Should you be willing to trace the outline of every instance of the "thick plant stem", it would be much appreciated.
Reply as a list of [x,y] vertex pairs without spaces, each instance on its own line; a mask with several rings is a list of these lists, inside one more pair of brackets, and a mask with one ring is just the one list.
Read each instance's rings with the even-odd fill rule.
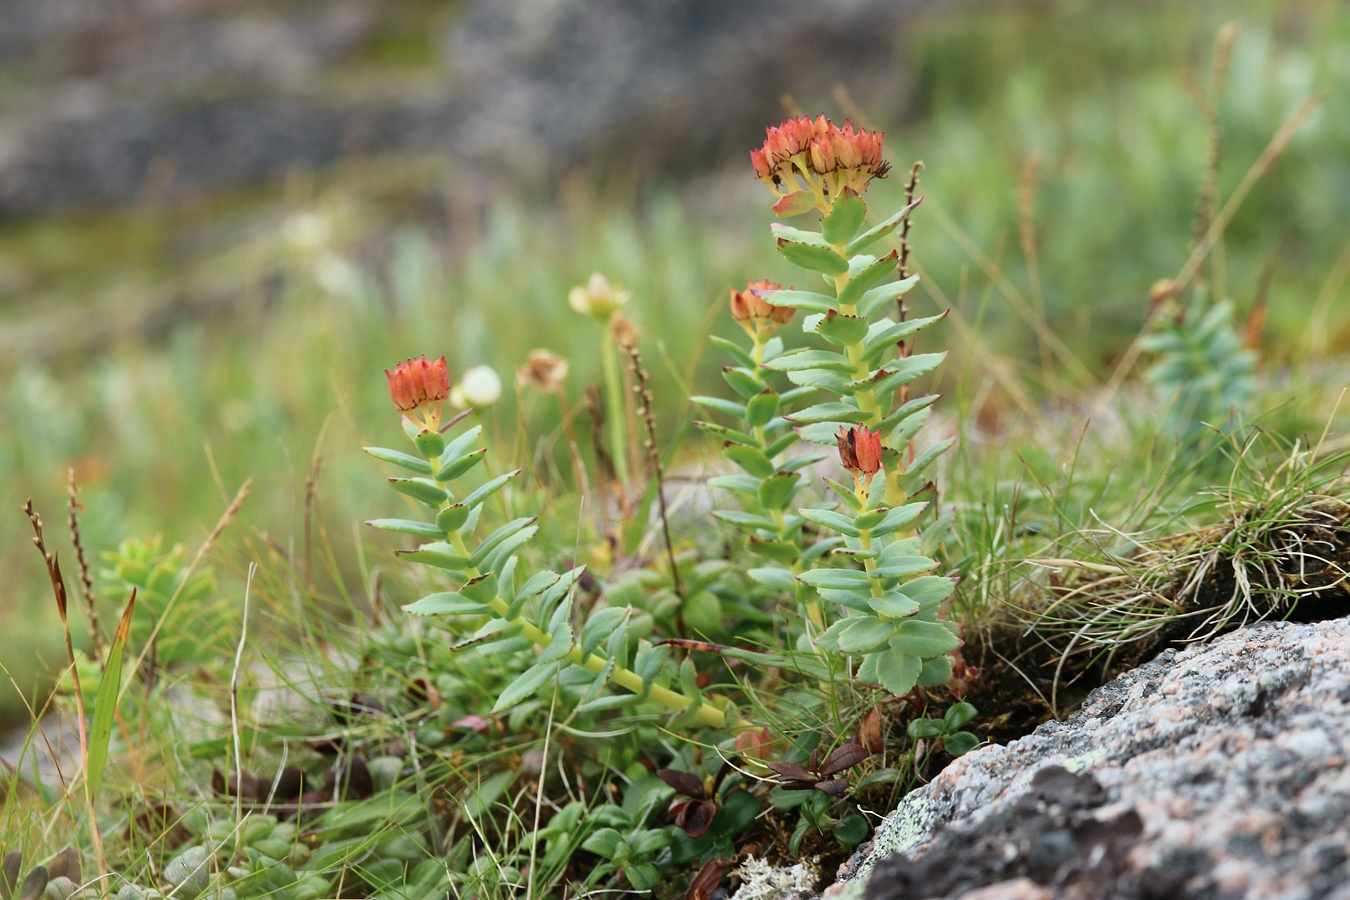
[[[642,677],[627,668],[616,664],[613,668],[609,680],[634,693],[641,695],[675,712],[682,712],[695,702],[683,694],[657,684],[644,685]],[[506,620],[510,626],[519,627],[522,635],[541,649],[550,645],[552,636],[520,617],[506,619],[510,605],[500,597],[493,597],[488,605],[496,615]],[[605,658],[592,654],[583,655],[575,646],[567,655],[565,659],[595,674],[601,673],[609,662]],[[704,726],[719,728],[726,726],[726,713],[709,703],[700,703],[695,714],[697,721]],[[471,555],[463,537],[457,529],[447,535],[448,541],[457,554],[466,557]],[[465,571],[471,579],[483,574],[474,566]],[[435,456],[426,458],[434,470],[439,463]],[[448,498],[441,508],[450,504]]]

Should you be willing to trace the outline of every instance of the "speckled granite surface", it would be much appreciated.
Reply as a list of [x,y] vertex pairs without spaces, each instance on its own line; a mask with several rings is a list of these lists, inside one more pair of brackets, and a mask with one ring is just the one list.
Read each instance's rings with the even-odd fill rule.
[[1323,898],[1350,899],[1350,619],[1308,624],[1262,623],[1180,652],[1172,650],[1095,691],[1077,714],[1064,722],[1049,723],[1010,745],[981,748],[952,763],[929,786],[910,794],[879,831],[869,854],[860,853],[845,866],[826,896],[892,900],[930,897],[993,900],[1000,898],[1157,898]]

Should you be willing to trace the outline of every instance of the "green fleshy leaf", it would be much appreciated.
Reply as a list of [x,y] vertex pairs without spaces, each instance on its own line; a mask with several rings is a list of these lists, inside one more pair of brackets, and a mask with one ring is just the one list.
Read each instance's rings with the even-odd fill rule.
[[494,714],[514,705],[530,696],[546,683],[556,676],[558,669],[557,664],[541,663],[531,667],[506,688],[498,698],[492,710]]
[[863,294],[857,303],[856,310],[858,314],[870,318],[879,308],[887,303],[892,302],[912,289],[920,280],[917,274],[896,282],[880,285]]
[[[898,264],[898,251],[893,250],[879,258],[874,259],[866,256],[855,256],[853,262],[856,270],[841,290],[838,299],[841,308],[851,306],[855,308],[857,314],[865,318],[870,315],[872,309],[865,313],[858,305],[860,300],[873,286],[896,271]],[[863,267],[857,269],[859,262]]]
[[773,204],[772,209],[776,216],[783,218],[791,217],[807,213],[816,208],[815,196],[809,191],[797,190],[789,193],[781,197]]
[[804,572],[797,576],[800,581],[813,587],[840,590],[860,590],[871,591],[871,582],[866,572],[854,569],[828,568],[822,568]]
[[842,275],[848,271],[848,261],[834,250],[823,244],[812,244],[780,237],[777,242],[778,251],[790,262],[800,267],[832,276]]
[[901,585],[899,589],[925,609],[934,608],[953,593],[955,586],[949,578],[937,575],[919,577]]
[[762,479],[772,476],[777,470],[773,462],[761,451],[752,447],[734,444],[729,444],[723,448],[723,453],[727,458],[753,476]]
[[437,508],[448,499],[447,492],[432,481],[422,478],[390,478],[389,482],[395,490],[433,508]]
[[930,622],[911,618],[900,621],[894,637],[889,641],[891,649],[924,659],[940,656],[959,648],[962,643],[958,637],[941,622]]
[[879,598],[868,597],[867,604],[875,613],[894,619],[902,619],[917,614],[920,610],[919,604],[904,594],[896,592],[888,592]]
[[777,531],[777,524],[770,518],[737,510],[714,510],[713,514],[716,518],[726,521],[743,528],[759,528],[773,531]]
[[711,436],[733,443],[757,448],[761,445],[757,439],[748,434],[708,422],[695,420],[694,425]]
[[908,579],[931,571],[937,567],[938,563],[932,559],[922,556],[914,556],[885,567],[880,566],[873,570],[873,575],[880,579]]
[[461,593],[475,600],[485,603],[490,603],[497,595],[499,583],[497,575],[493,573],[485,573],[473,579],[461,587]]
[[655,646],[645,639],[639,641],[639,645],[634,662],[633,671],[642,678],[644,694],[649,692],[654,679],[663,671],[671,653],[669,645],[664,645]]
[[780,397],[770,389],[765,390],[749,400],[746,405],[744,419],[750,427],[761,427],[768,424],[777,414],[780,403]]
[[828,243],[819,232],[800,228],[780,223],[770,223],[770,229],[773,235],[777,239],[787,240],[818,247],[829,247]]
[[402,609],[409,614],[422,616],[439,615],[479,615],[489,613],[489,608],[487,604],[465,597],[461,594],[453,592],[432,593],[412,603],[404,605]]
[[830,211],[821,221],[822,236],[827,243],[834,245],[844,244],[856,235],[866,216],[868,206],[858,193],[850,188],[845,188],[833,201]]
[[788,432],[771,442],[764,450],[765,454],[771,458],[773,458],[783,452],[797,442],[797,438],[796,434],[792,432]]
[[617,709],[634,705],[642,701],[641,695],[629,693],[624,693],[600,696],[577,705],[576,709],[580,712],[592,712]]
[[795,562],[801,553],[801,549],[795,542],[784,540],[767,540],[751,534],[747,542],[748,549],[753,553],[774,561],[789,564]]
[[853,590],[838,590],[826,588],[816,588],[817,593],[828,602],[840,605],[867,615],[872,615],[874,612],[867,602],[870,598],[870,593]]
[[502,525],[496,529],[482,541],[472,554],[469,561],[470,566],[477,568],[492,550],[508,538],[526,528],[538,520],[534,517],[527,517],[512,520]]
[[883,567],[898,564],[911,557],[922,555],[922,541],[918,536],[892,541],[884,547],[878,558],[878,565]]
[[767,587],[785,591],[794,591],[796,587],[796,582],[792,573],[786,569],[775,567],[756,567],[748,570],[747,575],[754,581]]
[[944,740],[943,749],[953,757],[957,758],[978,747],[981,742],[977,736],[969,732],[962,731],[951,735]]
[[869,326],[868,321],[860,316],[840,314],[830,310],[814,327],[815,332],[833,346],[845,347],[858,343],[866,336]]
[[853,624],[856,620],[852,618],[843,618],[835,621],[815,637],[814,642],[817,647],[825,650],[840,651],[838,640],[841,633]]
[[725,338],[713,335],[708,338],[713,344],[729,354],[742,366],[751,367],[756,365],[752,356],[735,343]]
[[834,351],[815,349],[807,349],[784,354],[765,366],[776,371],[789,372],[810,369],[821,369],[850,373],[854,371],[853,365],[844,355]]
[[694,396],[689,399],[694,403],[702,407],[713,410],[740,420],[744,419],[746,415],[746,405],[723,398],[708,396]]
[[877,430],[885,432],[904,419],[914,414],[919,410],[930,406],[940,398],[941,394],[928,394],[911,400],[903,404],[883,419],[878,426]]
[[851,486],[847,486],[841,483],[828,478],[823,478],[824,483],[852,509],[858,511],[862,509],[862,504]]
[[915,502],[892,508],[887,511],[881,522],[872,528],[873,537],[885,536],[912,526],[919,520],[928,506],[927,502]]
[[423,456],[433,458],[438,457],[445,450],[445,441],[443,436],[436,431],[422,430],[413,440],[415,446]]
[[906,358],[891,361],[879,371],[879,377],[874,376],[864,381],[855,382],[853,386],[861,388],[870,386],[876,395],[886,395],[936,369],[946,359],[947,351],[937,353],[917,354]]
[[876,658],[876,670],[877,682],[885,689],[898,696],[904,696],[913,690],[923,665],[919,658],[891,649],[871,655]]
[[936,444],[919,454],[907,467],[907,473],[912,476],[922,472],[933,461],[955,443],[956,438],[949,438]]
[[779,464],[779,471],[798,472],[818,462],[827,458],[827,454],[811,454],[793,458]]
[[895,623],[872,616],[862,616],[848,620],[850,625],[838,634],[838,647],[841,652],[850,653],[867,653],[884,646],[897,629]]
[[747,474],[735,474],[731,475],[716,476],[707,480],[708,485],[719,489],[756,496],[761,480]]
[[864,340],[864,349],[862,359],[870,365],[875,365],[887,350],[894,347],[898,341],[906,339],[945,318],[948,313],[945,312],[939,315],[925,318],[909,319],[904,322],[895,322],[889,319],[885,319],[872,325],[867,336]]
[[479,487],[461,501],[462,505],[469,507],[473,507],[479,504],[503,487],[521,472],[519,468],[492,479]]
[[467,522],[471,514],[471,510],[461,502],[447,507],[438,513],[436,519],[436,528],[444,534],[449,534],[462,528]]
[[420,475],[431,475],[431,464],[423,459],[395,450],[378,447],[363,447],[364,452],[376,459],[402,467]]
[[723,378],[734,391],[745,401],[764,390],[765,385],[747,369],[734,367],[724,367],[722,371]]
[[869,421],[875,414],[858,409],[856,405],[838,401],[830,401],[801,409],[787,415],[788,421],[801,425],[817,423],[859,424]]
[[953,672],[953,660],[949,654],[926,660],[918,681],[919,685],[925,687],[937,687],[945,685],[952,680]]
[[949,731],[959,730],[976,717],[977,711],[973,705],[962,700],[949,708],[943,717]]
[[830,447],[837,447],[837,441],[838,423],[828,422],[821,422],[801,426],[796,429],[797,436],[806,442],[824,445]]
[[930,406],[919,410],[900,421],[898,425],[885,436],[884,441],[886,446],[896,448],[905,447],[921,429],[931,414],[932,408]]
[[494,548],[484,559],[482,563],[482,568],[491,571],[499,569],[511,555],[515,553],[538,533],[539,525],[531,525],[507,538]]
[[629,617],[631,611],[624,607],[608,607],[592,613],[583,626],[579,645],[583,661],[623,622]]
[[804,370],[788,372],[787,377],[792,383],[815,389],[825,390],[833,393],[851,395],[856,391],[850,387],[852,375],[847,373],[822,369],[804,369]]
[[920,202],[922,198],[918,198],[895,214],[862,234],[849,243],[846,251],[851,255],[856,254],[882,238],[892,233]]
[[366,521],[367,525],[382,530],[411,534],[419,537],[437,539],[444,537],[444,532],[434,524],[415,520],[387,518]]
[[824,294],[799,290],[780,290],[782,291],[765,292],[762,297],[768,302],[776,306],[805,310],[814,313],[823,313],[838,308],[834,297]]
[[444,466],[466,455],[472,444],[478,440],[483,430],[483,425],[475,425],[465,431],[449,442],[438,460],[440,465]]
[[524,583],[516,594],[514,600],[525,601],[540,594],[559,580],[557,573],[550,571],[542,571],[534,574]]
[[762,481],[758,491],[758,497],[760,504],[766,509],[775,510],[785,510],[791,505],[801,485],[801,479],[795,473],[785,472],[780,472],[767,477]]
[[444,542],[435,542],[421,545],[413,550],[394,550],[397,557],[410,561],[422,563],[444,569],[462,571],[468,567],[468,558],[455,552],[452,546]]
[[480,448],[454,459],[449,462],[435,474],[436,481],[445,482],[452,481],[464,475],[485,459],[487,448]]
[[559,661],[565,658],[571,650],[573,645],[573,632],[569,622],[564,619],[557,622],[549,632],[551,642],[541,650],[537,662],[542,665]]
[[810,521],[823,526],[846,536],[856,538],[860,536],[858,529],[854,526],[852,519],[842,514],[828,510],[804,508],[799,510],[799,514]]

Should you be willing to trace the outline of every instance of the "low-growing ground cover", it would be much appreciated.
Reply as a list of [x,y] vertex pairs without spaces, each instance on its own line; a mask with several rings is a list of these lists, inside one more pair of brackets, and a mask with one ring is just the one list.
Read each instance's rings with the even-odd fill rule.
[[[88,891],[221,896],[556,896],[619,888],[706,896],[748,857],[812,861],[827,873],[907,788],[983,738],[1008,738],[1069,709],[1088,687],[1157,646],[1268,615],[1339,615],[1345,599],[1344,364],[1323,353],[1284,367],[1259,303],[1230,308],[1215,251],[1239,199],[1286,151],[1311,104],[1244,162],[1252,176],[1200,197],[1193,233],[1139,309],[1140,334],[1107,367],[1074,351],[1047,306],[1029,303],[994,262],[980,263],[1001,301],[1026,305],[1035,351],[1018,360],[992,351],[997,332],[971,308],[947,313],[924,258],[931,170],[907,170],[871,130],[797,117],[772,130],[751,161],[778,215],[767,254],[713,239],[673,205],[635,232],[594,224],[617,264],[603,278],[522,266],[541,243],[530,222],[506,212],[461,270],[466,299],[553,294],[556,308],[521,347],[513,408],[494,408],[501,384],[466,365],[507,330],[510,304],[462,300],[441,349],[428,324],[447,315],[435,302],[436,257],[425,237],[400,238],[387,287],[322,248],[333,220],[301,217],[289,222],[302,296],[328,298],[326,322],[316,330],[312,305],[259,295],[254,336],[279,367],[236,374],[234,393],[206,377],[210,346],[188,338],[149,363],[172,388],[140,404],[105,385],[125,440],[141,442],[148,510],[177,489],[163,471],[183,454],[172,436],[204,434],[215,417],[241,439],[272,440],[294,416],[361,434],[369,455],[327,447],[292,463],[295,519],[288,533],[242,532],[234,519],[275,483],[247,487],[234,459],[192,484],[198,517],[215,491],[223,514],[199,552],[134,539],[96,560],[62,556],[70,585],[62,616],[77,619],[87,589],[106,638],[57,702],[91,708],[78,751],[56,779],[10,772],[0,813],[10,893],[67,876],[57,893],[107,871]],[[76,474],[70,513],[92,548],[90,520],[112,519],[93,459]],[[677,297],[748,258],[766,260],[715,303],[648,305],[643,296]],[[334,504],[391,535],[350,537],[331,531]],[[333,336],[354,331],[382,365],[355,366]],[[924,387],[953,348],[962,349],[947,398]],[[1313,312],[1332,319],[1343,273],[1331,270]],[[243,602],[217,587],[212,569],[237,566]],[[41,507],[45,547],[56,548],[57,506]],[[381,476],[399,492],[381,498],[364,486]],[[34,423],[59,443],[63,420]],[[361,399],[334,413],[331,395]],[[1037,247],[1033,218],[1022,249]]]

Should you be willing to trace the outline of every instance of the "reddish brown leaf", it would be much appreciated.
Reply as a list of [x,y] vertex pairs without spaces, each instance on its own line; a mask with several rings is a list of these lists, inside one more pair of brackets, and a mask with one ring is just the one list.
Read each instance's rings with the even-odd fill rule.
[[765,765],[783,778],[795,781],[813,782],[817,779],[812,773],[798,764],[781,761],[770,761]]
[[703,836],[711,825],[718,808],[716,803],[710,800],[695,800],[682,805],[675,817],[675,823],[690,839],[696,839]]
[[835,797],[842,795],[847,791],[847,781],[844,779],[831,779],[818,782],[813,785],[814,788],[830,796]]
[[828,777],[853,766],[867,758],[870,754],[868,750],[856,742],[850,741],[832,752],[818,771],[819,775]]
[[699,800],[707,799],[703,783],[697,776],[690,772],[670,769],[661,769],[656,772],[658,777],[681,794]]
[[717,889],[723,877],[725,869],[732,861],[714,858],[705,863],[691,882],[685,896],[685,900],[710,900],[713,891]]

